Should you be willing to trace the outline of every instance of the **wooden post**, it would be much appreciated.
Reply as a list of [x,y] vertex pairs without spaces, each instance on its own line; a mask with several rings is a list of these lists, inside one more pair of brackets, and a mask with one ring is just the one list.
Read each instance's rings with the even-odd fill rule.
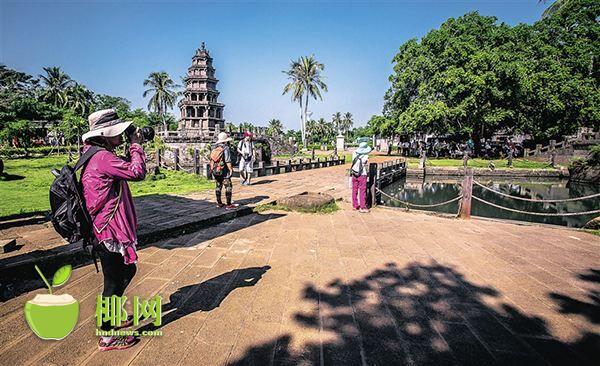
[[265,176],[266,174],[265,169],[265,165],[264,161],[259,161],[258,164],[258,176]]
[[530,149],[529,148],[525,148],[524,151],[524,156],[525,158],[529,157],[530,153]]
[[175,170],[179,171],[179,148],[175,148],[174,151],[174,160]]
[[541,153],[542,144],[536,144],[535,151],[535,155],[540,155]]
[[200,173],[199,156],[199,151],[200,150],[196,149],[194,151],[194,171],[196,175],[199,175]]
[[378,163],[369,163],[369,169],[367,185],[367,203],[370,207],[375,207],[378,203],[378,193],[376,189],[378,186]]
[[156,162],[159,169],[160,169],[161,165],[161,150],[158,148],[157,148],[155,153],[156,157]]
[[210,170],[210,164],[208,163],[204,163],[203,166],[203,174],[207,179],[211,180],[212,178],[212,176]]
[[273,174],[280,174],[280,163],[277,159],[275,162],[275,169],[273,170]]
[[468,169],[463,180],[462,185],[462,197],[459,216],[463,219],[470,219],[471,209],[472,190],[473,182],[473,169]]
[[292,169],[291,160],[287,160],[287,163],[285,168],[285,172],[292,172]]

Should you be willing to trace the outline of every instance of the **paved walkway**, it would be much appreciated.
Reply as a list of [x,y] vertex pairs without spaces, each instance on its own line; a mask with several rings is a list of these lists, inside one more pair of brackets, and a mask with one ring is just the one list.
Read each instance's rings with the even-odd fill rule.
[[101,290],[102,278],[91,265],[75,270],[72,279],[58,293],[69,293],[81,302],[80,320],[75,331],[62,341],[40,341],[26,326],[22,312],[23,303],[44,290],[39,289],[0,304],[0,364],[104,365],[193,364],[201,365],[336,364],[340,365],[443,364],[591,364],[598,361],[599,324],[600,240],[591,235],[570,230],[525,226],[481,220],[461,221],[377,207],[371,214],[358,214],[344,203],[341,211],[328,215],[269,212],[241,217],[221,225],[160,242],[141,250],[138,272],[126,295],[148,297],[158,293],[164,298],[163,337],[145,338],[134,349],[98,353],[94,333],[95,295]]
[[[45,290],[41,288],[0,303],[0,365],[44,364],[61,365],[151,364],[254,365],[283,364],[331,365],[450,364],[594,364],[600,348],[600,238],[572,230],[478,220],[462,221],[378,207],[369,214],[354,212],[344,201],[341,211],[328,215],[269,212],[244,216],[206,229],[151,244],[141,250],[138,272],[126,295],[146,298],[158,293],[164,298],[163,337],[145,337],[136,347],[125,351],[98,353],[94,334],[95,295],[102,290],[102,278],[91,265],[76,269],[68,284],[57,293],[68,293],[81,302],[78,327],[63,341],[40,341],[28,328],[22,315],[23,304]],[[347,197],[347,181],[342,174],[345,167],[335,167],[262,178],[252,187],[236,187],[236,198],[252,205],[303,191],[331,192],[336,197]],[[138,209],[148,228],[180,222],[191,215],[215,212],[212,194],[204,193],[183,197],[156,196]]]
[[[349,165],[337,166],[263,177],[253,180],[254,186],[239,186],[239,179],[234,178],[234,201],[243,207],[250,207],[271,202],[277,199],[306,191],[315,191],[328,193],[340,198],[347,196],[347,178],[343,175]],[[200,220],[215,218],[224,214],[226,210],[216,208],[214,190],[181,196],[162,194],[155,194],[135,198],[135,202],[139,225],[137,234],[145,240],[159,231],[179,226],[189,225]],[[0,239],[16,239],[19,250],[0,254],[0,267],[39,256],[48,256],[47,249],[55,252],[81,248],[78,244],[70,247],[55,231],[49,221],[43,216],[7,221],[0,221]],[[386,158],[375,158],[382,161]]]

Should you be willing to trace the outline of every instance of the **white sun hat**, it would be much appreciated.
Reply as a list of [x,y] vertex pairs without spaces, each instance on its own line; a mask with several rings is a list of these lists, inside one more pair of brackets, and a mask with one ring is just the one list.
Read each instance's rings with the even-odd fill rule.
[[121,120],[114,109],[103,109],[95,112],[89,115],[88,119],[90,131],[82,135],[82,140],[85,141],[90,138],[99,136],[108,137],[113,137],[122,134],[132,123],[132,121],[125,121]]
[[218,135],[217,139],[217,143],[221,143],[225,142],[232,141],[232,138],[225,132],[220,132]]

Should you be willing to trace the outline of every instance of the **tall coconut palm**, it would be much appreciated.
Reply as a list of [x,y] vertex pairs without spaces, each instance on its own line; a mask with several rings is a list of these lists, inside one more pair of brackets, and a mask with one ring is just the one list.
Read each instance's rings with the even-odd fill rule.
[[79,116],[84,117],[89,113],[93,104],[93,93],[87,89],[84,85],[76,83],[73,84],[75,85],[66,90],[66,106]]
[[156,112],[162,119],[164,130],[168,130],[167,122],[165,118],[168,109],[173,108],[176,103],[179,93],[177,90],[180,86],[176,84],[170,77],[167,72],[161,71],[163,72],[152,72],[144,82],[143,86],[150,86],[150,88],[144,91],[143,96],[144,98],[151,95],[147,108],[150,111]]
[[283,132],[283,126],[281,122],[277,119],[272,119],[268,121],[268,125],[267,130],[269,135],[276,137],[276,136],[280,136]]
[[342,134],[342,130],[343,120],[341,112],[336,112],[336,113],[332,115],[332,124],[337,131],[338,134]]
[[342,130],[344,134],[345,135],[346,135],[348,131],[352,128],[353,124],[353,117],[351,113],[350,112],[346,112],[343,117],[342,122]]
[[44,67],[43,69],[46,73],[46,75],[39,75],[41,82],[42,80],[43,87],[41,95],[40,94],[41,99],[58,107],[63,107],[67,102],[67,89],[76,83],[58,67]]
[[301,129],[303,144],[306,145],[306,127],[308,111],[308,106],[310,97],[322,100],[321,90],[327,92],[327,86],[322,80],[324,77],[320,74],[324,69],[324,65],[318,62],[313,55],[309,56],[302,56],[297,60],[291,61],[289,70],[283,72],[288,76],[289,82],[284,86],[283,94],[291,92],[292,101],[299,103],[301,115]]
[[93,93],[84,86],[75,82],[73,86],[66,90],[66,97],[67,95],[65,106],[69,108],[79,119],[76,124],[78,153],[81,155],[80,142],[82,131],[82,125],[81,121],[86,121],[81,117],[85,117],[91,110],[93,103]]
[[[558,10],[568,2],[568,0],[555,0],[544,11],[542,15],[542,18],[546,18],[557,12]],[[538,0],[538,3],[544,3],[544,4],[548,2],[548,0]]]

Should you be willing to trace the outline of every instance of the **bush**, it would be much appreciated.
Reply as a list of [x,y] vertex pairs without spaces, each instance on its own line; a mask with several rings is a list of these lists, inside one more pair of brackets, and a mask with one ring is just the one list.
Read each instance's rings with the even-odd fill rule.
[[588,165],[593,166],[600,166],[600,144],[595,144],[597,145],[592,146],[590,150],[590,153],[588,159],[587,158]]
[[[13,158],[21,157],[38,156],[46,156],[53,152],[57,152],[56,147],[48,146],[41,146],[43,147],[21,148],[0,148],[0,156],[4,157]],[[66,146],[60,146],[61,153],[68,151],[77,152],[77,146],[71,146],[70,148]]]

